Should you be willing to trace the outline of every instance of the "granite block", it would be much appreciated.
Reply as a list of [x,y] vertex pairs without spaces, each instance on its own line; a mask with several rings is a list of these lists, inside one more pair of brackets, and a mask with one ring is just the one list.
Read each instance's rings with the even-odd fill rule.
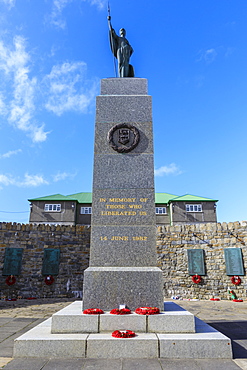
[[145,334],[137,333],[137,336],[132,338],[114,338],[109,334],[90,334],[87,341],[87,358],[158,358],[158,342],[157,338],[155,334]]
[[98,307],[105,311],[109,311],[114,308],[118,307],[121,304],[126,304],[132,311],[141,306],[154,306],[159,307],[162,311],[164,306],[163,301],[163,294],[162,271],[156,267],[89,267],[84,272],[83,301],[83,309]]
[[103,314],[105,315],[100,315],[100,332],[112,332],[116,330],[131,330],[135,332],[146,332],[146,317],[144,316],[133,313],[126,315],[115,315],[108,313]]
[[49,320],[50,326],[40,324],[15,340],[14,347],[14,357],[39,357],[52,358],[59,357],[64,358],[85,357],[86,345],[87,334],[51,334],[51,320]]
[[99,315],[88,315],[82,314],[82,301],[76,301],[71,304],[63,309],[52,315],[51,333],[53,334],[58,333],[56,334],[63,333],[97,333],[99,330]]
[[154,188],[154,171],[153,154],[140,154],[122,153],[118,153],[118,155],[112,154],[95,154],[94,159],[93,189],[102,189],[106,188],[111,189],[133,189]]
[[151,96],[145,95],[101,95],[96,97],[96,123],[110,123],[115,122],[115,124],[120,123],[145,122],[152,121],[152,100]]
[[[115,126],[115,121],[110,123],[102,123],[96,124],[95,131],[95,141],[94,152],[98,154],[114,154],[119,156],[118,152],[112,149],[108,142],[107,137],[108,133],[111,128]],[[140,139],[138,145],[129,153],[133,154],[140,153],[153,153],[153,142],[152,127],[152,123],[150,122],[137,123],[133,122],[132,125],[138,130],[140,135]],[[114,137],[114,143],[118,144],[117,130]]]
[[174,312],[164,312],[158,315],[151,315],[147,317],[148,327],[148,332],[161,333],[195,333],[195,326],[194,315],[186,311],[176,311]]
[[101,79],[101,95],[146,95],[147,93],[147,79],[141,78],[109,78],[105,79]]
[[160,346],[160,357],[165,358],[209,358],[232,358],[232,352],[231,343],[230,339],[226,337],[222,334],[218,332],[208,332],[206,333],[182,334],[157,334],[159,340]]
[[151,225],[145,226],[134,226],[102,225],[98,226],[94,225],[91,231],[92,231],[90,247],[90,266],[144,266],[157,266],[155,228]]

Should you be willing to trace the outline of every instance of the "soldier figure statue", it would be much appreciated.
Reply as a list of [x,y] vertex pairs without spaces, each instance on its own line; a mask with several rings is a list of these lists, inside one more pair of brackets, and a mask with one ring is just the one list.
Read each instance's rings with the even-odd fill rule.
[[132,55],[133,51],[133,50],[127,39],[125,38],[126,32],[124,28],[121,28],[119,32],[120,36],[117,35],[111,24],[111,17],[110,15],[106,18],[108,18],[109,29],[110,33],[110,43],[113,54],[117,59],[118,61],[118,71],[119,77],[134,77],[134,71],[133,67],[129,62],[130,56]]

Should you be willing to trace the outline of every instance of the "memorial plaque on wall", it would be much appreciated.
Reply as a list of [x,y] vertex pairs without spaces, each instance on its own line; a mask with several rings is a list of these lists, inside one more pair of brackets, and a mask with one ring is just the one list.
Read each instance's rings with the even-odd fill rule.
[[241,248],[225,248],[224,251],[226,267],[226,274],[229,275],[244,275],[244,269],[243,264],[242,253]]
[[60,253],[60,249],[56,248],[48,248],[44,250],[44,256],[43,261],[42,274],[45,275],[58,275],[59,271],[59,263]]
[[188,266],[189,274],[192,275],[205,275],[205,267],[204,254],[204,250],[202,249],[189,249],[187,250],[188,256]]
[[4,263],[3,270],[3,275],[8,275],[6,276],[13,275],[20,275],[21,270],[21,266],[22,258],[23,248],[6,248],[5,251]]

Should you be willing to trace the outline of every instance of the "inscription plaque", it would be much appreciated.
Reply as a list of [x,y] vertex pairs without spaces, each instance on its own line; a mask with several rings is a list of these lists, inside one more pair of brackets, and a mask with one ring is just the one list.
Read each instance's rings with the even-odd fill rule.
[[241,248],[226,248],[225,247],[224,252],[226,267],[226,274],[229,275],[244,275],[244,269],[243,265],[242,252]]
[[3,275],[8,275],[6,276],[13,275],[20,275],[21,269],[22,256],[23,252],[23,248],[6,248],[5,251],[4,264],[3,271]]
[[204,250],[202,249],[189,249],[187,250],[188,258],[188,265],[189,275],[205,275],[205,267],[204,254]]
[[60,249],[56,248],[48,248],[44,250],[44,257],[43,261],[42,274],[45,275],[58,275],[59,271],[59,263],[60,253]]

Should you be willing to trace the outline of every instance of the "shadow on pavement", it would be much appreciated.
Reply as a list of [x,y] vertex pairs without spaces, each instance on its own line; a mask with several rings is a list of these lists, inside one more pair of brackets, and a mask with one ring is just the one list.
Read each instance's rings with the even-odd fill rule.
[[208,324],[228,337],[232,340],[233,358],[247,358],[247,321],[222,321],[218,322],[207,322]]

